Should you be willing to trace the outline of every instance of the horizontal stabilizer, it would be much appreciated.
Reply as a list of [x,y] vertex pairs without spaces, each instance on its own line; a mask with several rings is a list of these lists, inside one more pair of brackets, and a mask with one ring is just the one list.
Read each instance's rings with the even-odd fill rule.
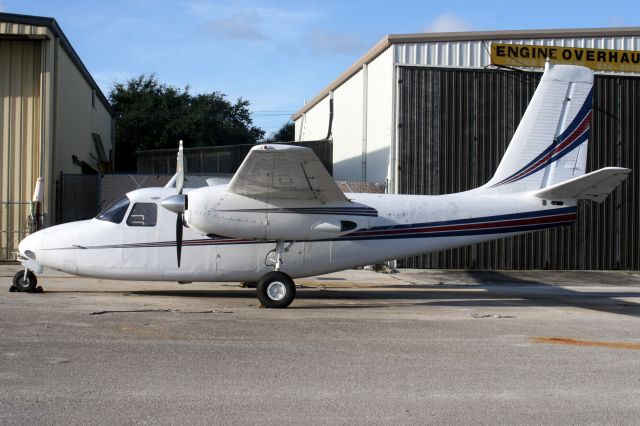
[[623,181],[624,181],[632,170],[625,168],[611,167],[607,167],[542,189],[533,194],[537,197],[550,200],[584,199],[601,202]]

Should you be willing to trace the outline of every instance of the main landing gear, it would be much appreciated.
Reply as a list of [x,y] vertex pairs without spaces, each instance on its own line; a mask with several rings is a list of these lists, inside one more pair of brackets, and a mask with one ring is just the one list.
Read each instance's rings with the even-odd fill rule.
[[262,305],[266,308],[285,308],[289,306],[295,298],[296,288],[292,279],[285,273],[278,271],[273,271],[266,274],[258,281],[257,288],[257,296]]
[[34,273],[27,269],[26,270],[17,272],[14,276],[13,280],[13,284],[10,288],[10,291],[27,292],[37,292],[37,279]]
[[295,283],[290,276],[279,270],[284,262],[284,254],[289,251],[284,245],[284,241],[278,241],[275,249],[276,257],[274,265],[274,271],[268,273],[261,277],[256,286],[257,292],[257,296],[263,307],[268,308],[286,308],[292,303],[295,297],[296,291]]

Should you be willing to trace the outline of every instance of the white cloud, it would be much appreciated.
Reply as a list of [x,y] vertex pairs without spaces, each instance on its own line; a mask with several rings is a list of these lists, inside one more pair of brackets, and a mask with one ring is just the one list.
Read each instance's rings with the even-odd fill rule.
[[266,6],[261,2],[246,1],[242,2],[210,2],[195,1],[187,3],[187,10],[196,20],[205,23],[199,27],[211,33],[229,38],[250,40],[255,39],[283,40],[300,37],[301,29],[308,27],[309,22],[318,17],[318,12],[310,8],[302,8],[278,6]]
[[202,25],[206,30],[212,34],[226,38],[240,40],[262,40],[267,38],[262,31],[259,24],[260,18],[256,12],[243,12],[232,13],[226,17],[208,20]]
[[317,30],[311,32],[306,35],[305,40],[313,52],[319,54],[342,54],[365,53],[367,46],[362,38],[354,34],[334,33],[321,30]]
[[607,20],[607,26],[612,27],[623,27],[627,25],[625,19],[621,16],[610,16]]
[[439,15],[428,25],[422,30],[425,32],[452,32],[469,31],[473,29],[473,25],[468,22],[462,18],[451,14],[446,13]]

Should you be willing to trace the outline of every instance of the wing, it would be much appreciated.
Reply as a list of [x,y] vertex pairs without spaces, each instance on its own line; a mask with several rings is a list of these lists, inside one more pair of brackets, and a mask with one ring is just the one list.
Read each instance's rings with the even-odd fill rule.
[[311,149],[304,147],[288,145],[262,144],[252,148],[227,187],[227,191],[248,197],[272,200],[276,199],[317,200],[323,202],[344,202],[348,200]]
[[534,193],[535,196],[546,199],[584,199],[602,202],[630,173],[630,169],[614,167],[606,167],[579,177],[545,188]]

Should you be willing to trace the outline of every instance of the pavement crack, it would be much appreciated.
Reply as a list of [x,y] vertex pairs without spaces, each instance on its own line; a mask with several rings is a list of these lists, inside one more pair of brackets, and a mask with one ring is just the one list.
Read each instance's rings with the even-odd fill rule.
[[470,315],[474,318],[497,318],[501,319],[506,318],[517,318],[514,316],[506,315],[488,314],[474,313]]
[[97,311],[89,313],[90,316],[109,314],[126,313],[148,313],[152,312],[181,313],[193,314],[206,313],[233,313],[233,311],[213,310],[194,311],[192,310],[186,311],[178,309],[139,309],[137,310],[111,310]]

